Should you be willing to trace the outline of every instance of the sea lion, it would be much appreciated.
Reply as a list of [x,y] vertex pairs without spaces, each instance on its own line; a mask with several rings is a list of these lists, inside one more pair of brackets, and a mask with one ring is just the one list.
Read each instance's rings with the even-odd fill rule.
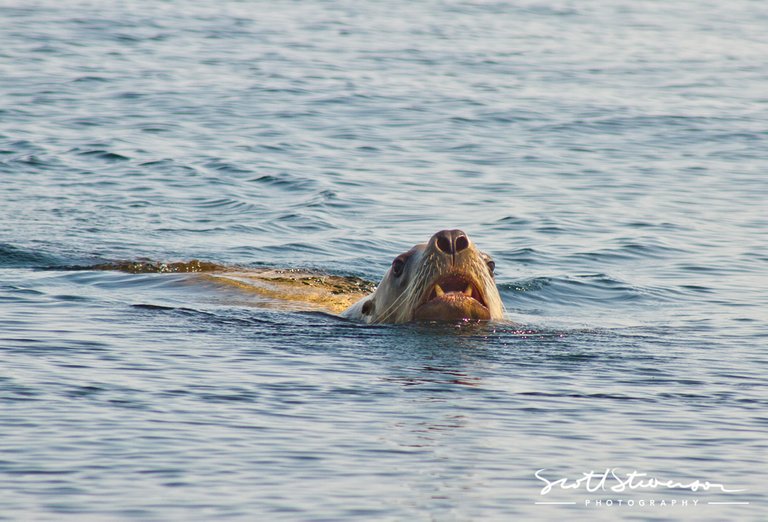
[[462,230],[443,230],[433,235],[428,242],[419,244],[396,258],[378,286],[358,278],[315,273],[297,269],[250,268],[227,266],[197,260],[167,263],[148,260],[107,262],[94,265],[67,267],[76,270],[115,270],[137,274],[156,273],[184,275],[192,281],[204,280],[250,293],[256,298],[247,304],[259,307],[287,310],[313,310],[339,315],[344,318],[372,323],[401,323],[417,321],[502,320],[505,312],[494,279],[494,263],[488,255],[478,250]]
[[460,230],[442,230],[433,235],[428,242],[416,245],[408,251],[396,257],[375,291],[341,313],[341,317],[373,323],[403,323],[415,321],[499,320],[503,318],[503,305],[494,278],[495,263],[488,255],[478,250],[466,234]]

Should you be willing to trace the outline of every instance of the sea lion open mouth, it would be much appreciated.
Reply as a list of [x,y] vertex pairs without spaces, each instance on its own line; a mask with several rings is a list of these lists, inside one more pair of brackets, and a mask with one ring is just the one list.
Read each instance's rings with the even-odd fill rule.
[[490,313],[478,284],[474,282],[472,278],[462,274],[449,274],[441,277],[432,285],[432,289],[423,303],[416,308],[414,315],[415,320],[430,321],[452,321],[464,319],[485,320],[490,320]]

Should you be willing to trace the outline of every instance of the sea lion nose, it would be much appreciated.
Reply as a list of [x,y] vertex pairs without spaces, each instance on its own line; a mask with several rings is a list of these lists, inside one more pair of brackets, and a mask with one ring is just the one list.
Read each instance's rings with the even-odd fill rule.
[[451,255],[458,253],[468,248],[469,242],[467,235],[461,230],[456,229],[452,230],[444,230],[437,232],[434,236],[435,244],[438,250]]

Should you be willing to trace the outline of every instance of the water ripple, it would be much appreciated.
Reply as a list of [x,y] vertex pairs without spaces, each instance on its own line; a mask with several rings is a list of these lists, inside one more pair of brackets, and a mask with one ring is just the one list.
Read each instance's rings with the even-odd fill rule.
[[[5,5],[1,11],[0,87],[7,101],[0,110],[0,386],[0,479],[4,511],[35,519],[416,519],[457,520],[586,518],[572,506],[539,506],[534,471],[545,467],[572,476],[597,467],[629,467],[668,478],[701,478],[748,490],[728,498],[751,503],[728,506],[700,505],[696,511],[589,510],[595,520],[697,517],[714,520],[763,520],[766,410],[766,172],[765,10],[760,2],[701,3],[609,2],[297,2],[40,2]],[[297,267],[378,281],[396,256],[440,229],[460,227],[497,261],[496,277],[512,323],[370,327],[323,314],[261,307],[251,295],[204,281],[196,272],[227,267]],[[563,499],[584,500],[576,492],[562,491]]]

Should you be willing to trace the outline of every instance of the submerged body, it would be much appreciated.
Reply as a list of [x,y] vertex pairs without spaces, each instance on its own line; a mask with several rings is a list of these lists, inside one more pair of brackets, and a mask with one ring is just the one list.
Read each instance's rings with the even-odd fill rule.
[[246,268],[230,267],[197,260],[186,262],[164,263],[146,260],[113,262],[81,267],[69,267],[80,270],[118,270],[131,273],[153,273],[188,274],[193,281],[206,280],[217,284],[247,292],[255,297],[247,303],[257,307],[302,311],[309,310],[337,314],[344,318],[372,323],[403,323],[415,321],[503,320],[503,305],[494,280],[494,263],[488,255],[478,250],[462,230],[443,230],[435,234],[425,243],[419,244],[397,257],[377,287],[371,282],[357,278],[315,273],[293,269]]
[[375,291],[357,302],[342,313],[342,317],[373,323],[403,323],[415,321],[499,320],[503,318],[503,305],[493,276],[494,264],[488,255],[478,250],[466,234],[460,230],[444,230],[436,233],[425,243],[419,244],[396,258]]

